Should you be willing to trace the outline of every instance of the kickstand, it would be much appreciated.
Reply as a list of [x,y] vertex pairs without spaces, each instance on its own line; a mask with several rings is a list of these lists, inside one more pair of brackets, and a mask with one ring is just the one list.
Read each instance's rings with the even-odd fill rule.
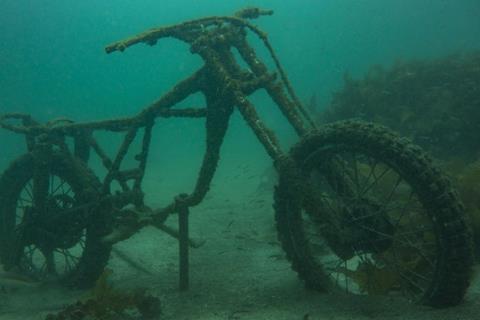
[[188,290],[189,286],[189,223],[188,218],[189,214],[189,210],[188,206],[183,203],[181,198],[177,198],[177,210],[178,214],[179,234],[179,289],[182,291]]

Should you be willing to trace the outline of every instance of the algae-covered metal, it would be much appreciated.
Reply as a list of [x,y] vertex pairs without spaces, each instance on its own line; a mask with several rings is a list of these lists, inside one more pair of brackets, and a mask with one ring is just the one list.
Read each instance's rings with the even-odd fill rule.
[[[455,304],[461,300],[469,283],[472,260],[471,237],[460,202],[444,176],[420,149],[383,127],[356,121],[340,122],[318,128],[300,103],[265,33],[246,20],[273,13],[251,7],[229,17],[209,17],[151,30],[107,46],[105,52],[123,51],[139,42],[154,45],[163,38],[172,37],[188,44],[192,53],[202,57],[204,65],[133,117],[80,123],[61,118],[42,124],[25,114],[0,115],[0,127],[25,136],[29,152],[14,161],[0,179],[0,259],[7,268],[16,267],[35,277],[58,276],[68,283],[78,286],[91,285],[104,269],[113,243],[128,238],[145,226],[152,225],[180,240],[180,280],[182,288],[188,287],[188,248],[200,245],[188,237],[188,210],[202,201],[208,191],[220,157],[220,150],[233,110],[237,109],[272,159],[281,179],[275,193],[276,222],[280,240],[294,269],[309,286],[319,289],[336,287],[359,294],[387,293],[438,306]],[[142,187],[155,121],[159,117],[206,118],[206,149],[193,191],[176,196],[165,208],[151,208],[145,204]],[[249,96],[261,89],[265,90],[299,136],[299,143],[289,152],[283,151],[275,134],[260,118]],[[123,135],[123,140],[114,157],[109,157],[95,135],[100,130]],[[258,37],[269,52],[275,68],[270,71],[247,40],[248,33]],[[196,92],[205,95],[206,107],[175,109],[176,105]],[[141,143],[135,157],[136,167],[124,169],[124,161],[136,137]],[[90,157],[97,157],[106,169],[104,177],[99,177],[87,166]],[[179,231],[166,226],[164,221],[173,213],[179,214]],[[113,183],[120,185],[120,191],[112,193]],[[242,68],[239,58],[249,67]],[[58,253],[65,259],[59,262]]]

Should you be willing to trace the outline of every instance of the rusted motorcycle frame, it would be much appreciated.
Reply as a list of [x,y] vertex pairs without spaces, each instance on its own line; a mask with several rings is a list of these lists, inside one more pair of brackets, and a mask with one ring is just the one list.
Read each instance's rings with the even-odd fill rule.
[[[99,276],[108,260],[111,245],[129,237],[144,226],[152,225],[179,239],[180,255],[180,287],[188,288],[188,248],[199,245],[188,237],[188,210],[202,201],[208,191],[219,160],[220,149],[233,111],[237,109],[272,159],[279,174],[279,183],[275,192],[276,222],[280,241],[294,269],[309,286],[321,290],[332,287],[331,282],[344,282],[342,289],[366,293],[401,292],[413,299],[437,306],[455,304],[462,298],[468,285],[472,258],[470,233],[460,203],[448,182],[421,150],[382,127],[358,121],[339,122],[318,128],[301,105],[265,34],[247,20],[273,13],[251,7],[228,17],[209,17],[151,30],[105,47],[107,53],[122,51],[138,43],[154,45],[162,38],[173,37],[188,44],[192,53],[200,56],[204,62],[203,66],[134,117],[82,123],[61,118],[42,125],[25,114],[5,114],[0,117],[0,127],[25,136],[29,153],[14,161],[0,179],[1,261],[8,268],[17,267],[33,275],[58,273],[55,253],[64,253],[65,281],[78,286],[89,285]],[[155,120],[160,117],[206,118],[206,150],[194,189],[191,193],[179,195],[165,208],[153,209],[144,204],[142,186]],[[248,97],[259,89],[265,90],[302,140],[288,153],[283,152],[274,133],[264,125]],[[93,135],[99,130],[124,133],[123,141],[114,157],[110,158]],[[272,73],[260,59],[246,39],[249,32],[255,34],[266,48],[276,67]],[[122,164],[136,136],[142,141],[135,168],[123,169]],[[204,95],[207,107],[174,109],[176,105],[198,91]],[[92,153],[100,158],[107,172],[101,182],[86,165]],[[166,226],[165,220],[173,213],[178,214],[178,231]],[[43,260],[40,270],[35,269],[36,249]],[[235,49],[248,68],[242,68],[231,50]],[[75,258],[67,251],[77,246],[81,257]],[[112,194],[112,183],[120,184],[121,190]],[[384,279],[388,284],[370,284],[372,280]],[[320,240],[311,240],[311,227]],[[384,178],[392,182],[387,192]],[[422,228],[409,231],[415,225]]]

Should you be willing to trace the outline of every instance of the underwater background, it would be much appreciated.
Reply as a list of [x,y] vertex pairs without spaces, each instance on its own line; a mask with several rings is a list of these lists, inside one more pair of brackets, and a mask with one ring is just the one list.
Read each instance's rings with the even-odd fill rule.
[[[228,15],[245,6],[256,6],[274,10],[274,16],[257,19],[254,23],[267,32],[290,79],[299,96],[306,102],[314,94],[321,108],[329,103],[332,93],[341,87],[346,72],[358,78],[370,67],[377,64],[388,66],[400,59],[431,58],[480,48],[480,3],[476,0],[423,0],[391,1],[371,0],[353,1],[317,0],[251,1],[223,0],[129,1],[102,1],[1,0],[0,8],[0,112],[30,112],[38,120],[66,117],[79,121],[98,120],[135,114],[201,65],[200,58],[189,53],[187,45],[166,38],[154,47],[140,45],[122,54],[105,55],[104,47],[110,43],[154,27],[210,15]],[[149,166],[150,171],[155,167],[155,178],[167,183],[166,190],[174,195],[193,183],[204,148],[202,120],[158,120]],[[229,173],[226,166],[250,165],[262,171],[270,161],[236,113],[232,120],[225,144],[219,175]],[[286,147],[296,140],[292,130],[265,96],[257,93],[253,98],[261,115],[283,140]],[[2,146],[0,167],[4,168],[15,154],[23,152],[23,140],[1,131]],[[203,101],[201,97],[195,97],[184,104],[201,105]],[[237,187],[247,188],[242,180]]]
[[[433,84],[424,91],[426,95],[445,94],[445,109],[440,102],[437,109],[448,114],[447,121],[455,120],[456,113],[447,109],[465,101],[472,110],[480,110],[480,4],[479,0],[208,0],[94,0],[0,0],[0,113],[13,112],[28,113],[42,122],[64,116],[78,122],[133,116],[202,66],[202,59],[190,53],[188,46],[173,39],[163,39],[152,47],[141,44],[122,53],[105,54],[105,46],[152,28],[212,15],[231,15],[239,9],[252,6],[273,10],[275,14],[251,21],[267,34],[297,94],[319,124],[353,116],[383,122],[411,138],[427,127],[432,114],[412,114],[413,108],[423,104],[412,104],[411,110],[403,110],[403,95],[409,95],[408,83],[416,86],[414,98],[422,96],[421,85]],[[273,185],[276,179],[271,161],[241,117],[235,111],[222,149],[220,163],[209,194],[201,205],[191,210],[192,235],[208,240],[206,247],[192,254],[192,289],[190,297],[178,295],[175,273],[177,269],[177,242],[152,228],[146,228],[130,239],[116,245],[154,273],[141,277],[114,254],[108,266],[115,271],[115,281],[153,286],[167,306],[189,318],[192,307],[201,314],[213,304],[228,309],[240,300],[271,313],[271,319],[280,319],[275,314],[299,301],[328,314],[334,314],[341,308],[350,320],[359,313],[362,320],[378,315],[376,306],[396,319],[403,319],[403,304],[361,304],[363,297],[336,301],[334,297],[323,296],[322,303],[304,289],[279,248],[272,217]],[[147,204],[156,207],[167,204],[179,193],[189,193],[193,188],[205,149],[205,119],[158,118],[155,127],[143,186]],[[463,200],[468,210],[476,214],[475,229],[480,230],[480,148],[469,154],[470,166],[452,161],[447,168],[457,175]],[[285,150],[298,141],[298,137],[264,91],[250,97],[263,121],[278,135]],[[0,173],[17,157],[26,152],[24,137],[0,129]],[[101,145],[112,155],[117,151],[123,133],[94,133]],[[391,102],[398,112],[390,112],[388,108],[378,109],[378,117],[364,117],[363,110],[351,108],[352,100],[374,110],[377,104]],[[9,302],[0,301],[0,319],[8,319],[2,313],[3,303],[13,310],[31,298],[8,295]],[[399,96],[386,98],[375,91],[385,85],[404,87]],[[178,107],[204,107],[203,96],[195,95],[181,103]],[[254,47],[269,66],[273,65],[261,43],[251,36]],[[437,90],[435,78],[450,70],[454,76]],[[101,178],[104,173],[98,160],[93,159],[89,164]],[[28,291],[39,306],[53,301]],[[429,149],[435,155],[453,154],[446,144],[441,150]],[[473,297],[479,302],[480,286],[477,280],[472,287]],[[434,113],[443,96],[437,99],[426,100]],[[476,317],[480,306],[477,302],[466,306]],[[455,76],[468,78],[464,86],[455,84]],[[410,81],[410,68],[424,71],[413,74],[416,81]],[[456,133],[447,126],[442,136]],[[459,99],[451,98],[457,92],[466,93]],[[416,318],[424,318],[422,313],[415,309]],[[68,296],[72,294],[59,291],[54,294]],[[408,75],[399,81],[398,72]],[[480,231],[475,238],[480,248]],[[434,318],[442,312],[427,314]],[[448,313],[456,319],[456,310]],[[295,308],[291,314],[300,315]],[[307,312],[303,319],[311,319]]]
[[[149,28],[209,15],[228,15],[245,6],[257,6],[274,10],[274,16],[259,19],[253,22],[266,31],[298,95],[305,101],[315,94],[321,107],[328,104],[332,92],[341,86],[344,73],[348,72],[355,77],[362,75],[370,66],[378,64],[387,66],[399,59],[428,58],[480,48],[480,3],[476,0],[417,0],[395,1],[367,0],[357,1],[313,0],[255,1],[187,0],[165,1],[101,1],[1,0],[0,8],[0,112],[30,112],[36,119],[45,120],[63,116],[79,121],[96,120],[132,115],[153,101],[175,83],[188,75],[201,65],[200,57],[190,54],[186,45],[172,40],[163,40],[154,47],[140,45],[122,54],[106,55],[103,49],[107,44],[141,32]],[[163,168],[164,172],[176,172],[180,175],[176,182],[193,178],[200,159],[186,155],[200,155],[203,150],[203,124],[201,120],[160,120],[155,132],[154,150],[162,148],[162,152],[153,152],[150,164]],[[237,115],[233,118],[225,145],[224,158],[249,161],[264,167],[269,161]],[[259,94],[253,98],[262,116],[289,144],[295,140],[288,126],[267,98]],[[2,147],[0,166],[4,167],[11,160],[10,149],[14,152],[20,148],[21,141],[4,132],[0,132]],[[201,105],[202,99],[193,99],[194,104]]]

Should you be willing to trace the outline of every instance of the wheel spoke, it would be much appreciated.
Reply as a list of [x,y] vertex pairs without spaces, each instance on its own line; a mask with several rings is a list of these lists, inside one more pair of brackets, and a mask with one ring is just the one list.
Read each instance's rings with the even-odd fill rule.
[[361,189],[360,185],[358,169],[357,162],[358,164],[356,152],[353,152],[352,157],[353,155],[353,159],[354,177],[354,181],[357,188],[357,193],[358,195],[358,191]]
[[[363,191],[366,189],[371,177],[373,176],[375,171],[378,164],[378,163],[375,159],[375,161],[373,164],[369,163],[370,170],[368,175],[365,181],[364,188],[361,189],[359,195],[360,196],[361,196],[367,192]],[[369,162],[373,159],[369,158],[368,159]]]
[[32,180],[29,180],[24,189],[28,194],[28,195],[33,203],[33,189]]
[[383,208],[386,208],[392,199],[395,192],[400,184],[403,180],[402,176],[398,175],[397,179],[389,194],[385,200],[383,204]]
[[53,189],[54,191],[54,185],[55,175],[51,174],[50,175],[50,195],[53,195],[54,194]]
[[48,251],[43,253],[45,257],[46,268],[46,272],[49,274],[56,274],[56,269],[54,257],[54,253],[52,250],[48,250]]
[[364,189],[360,196],[363,196],[369,192],[374,186],[378,185],[378,183],[386,174],[388,172],[391,170],[390,167],[388,167],[377,177],[375,174],[375,172],[373,172],[374,181]]
[[59,179],[59,183],[57,183],[57,185],[51,192],[52,195],[58,194],[57,193],[63,186],[66,182],[66,181],[60,178]]
[[424,293],[433,280],[436,264],[437,245],[435,241],[435,229],[426,209],[405,177],[388,165],[372,157],[357,153],[338,150],[333,151],[329,150],[333,154],[323,158],[329,162],[322,162],[321,154],[317,154],[315,159],[309,159],[309,167],[310,179],[307,187],[308,193],[305,197],[309,206],[304,207],[305,211],[303,232],[312,252],[319,264],[324,266],[325,273],[336,285],[340,286],[347,292],[401,292],[406,296],[415,297]]
[[55,249],[55,251],[63,256],[65,265],[64,270],[66,272],[73,270],[73,269],[77,264],[79,260],[79,258],[71,254],[68,249]]

